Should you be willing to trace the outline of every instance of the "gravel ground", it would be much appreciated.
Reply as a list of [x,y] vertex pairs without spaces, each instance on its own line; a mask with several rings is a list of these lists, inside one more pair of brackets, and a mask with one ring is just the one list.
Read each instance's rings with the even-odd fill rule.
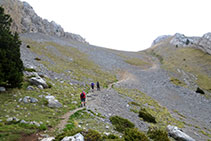
[[[172,110],[176,110],[180,113],[186,117],[185,122],[192,125],[196,125],[203,129],[205,128],[211,131],[211,101],[200,95],[191,90],[182,87],[176,86],[170,83],[169,78],[167,72],[159,67],[159,63],[155,60],[153,67],[150,69],[143,69],[128,64],[124,62],[123,58],[117,54],[122,54],[125,56],[130,56],[142,58],[147,56],[139,53],[116,51],[77,42],[72,40],[60,39],[53,37],[47,36],[40,34],[24,34],[20,37],[29,38],[40,42],[47,41],[53,41],[59,44],[68,46],[76,48],[82,52],[88,54],[89,58],[105,70],[114,73],[114,71],[120,70],[128,73],[134,76],[135,80],[131,81],[121,81],[118,85],[128,88],[133,89],[133,88],[138,89],[143,92],[150,96],[159,102],[163,106],[167,107],[174,117],[178,117]],[[89,105],[91,109],[96,109],[102,114],[106,116],[118,114],[123,117],[128,119],[135,123],[137,127],[143,130],[147,130],[147,124],[142,122],[137,118],[133,114],[135,113],[129,111],[127,104],[132,99],[126,98],[119,98],[118,93],[111,89],[109,91],[108,89],[102,91],[94,100],[91,105]],[[61,74],[57,74],[53,72],[49,72],[42,64],[38,64],[33,58],[37,55],[32,53],[25,48],[21,48],[22,59],[25,65],[30,65],[34,66],[39,67],[41,72],[49,76],[57,77],[58,78],[69,79]],[[197,140],[205,140],[209,138],[201,134],[196,133],[196,129],[190,126],[186,126],[183,130],[191,136]],[[153,60],[153,58],[149,57],[149,60]],[[105,100],[101,101],[97,98],[103,99]],[[48,48],[52,51],[54,48]],[[120,75],[117,76],[120,78]]]

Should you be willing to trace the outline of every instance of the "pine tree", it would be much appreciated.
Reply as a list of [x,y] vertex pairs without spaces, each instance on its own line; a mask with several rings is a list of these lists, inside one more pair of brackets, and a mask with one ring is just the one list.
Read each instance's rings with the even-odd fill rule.
[[4,15],[4,10],[1,6],[0,8],[0,86],[11,87],[20,87],[23,80],[23,64],[20,58],[20,48],[21,42],[17,33],[13,34],[10,30],[10,25],[11,27],[12,20],[9,15],[5,14]]

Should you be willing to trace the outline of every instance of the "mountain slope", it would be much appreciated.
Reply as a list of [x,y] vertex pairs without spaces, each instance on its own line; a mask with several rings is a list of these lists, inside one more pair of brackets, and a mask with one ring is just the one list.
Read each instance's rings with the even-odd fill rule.
[[[170,124],[180,127],[186,133],[196,140],[207,140],[211,137],[210,115],[211,111],[210,94],[210,77],[211,73],[210,56],[207,49],[202,52],[199,48],[207,48],[205,45],[198,46],[199,42],[207,39],[181,37],[182,40],[177,40],[172,43],[173,36],[167,36],[158,41],[148,50],[136,53],[132,52],[118,51],[90,45],[83,41],[78,40],[74,38],[65,38],[51,32],[46,32],[38,30],[28,31],[19,35],[22,41],[21,52],[21,58],[25,66],[24,77],[25,80],[21,89],[12,89],[0,94],[0,140],[31,140],[39,137],[44,138],[43,131],[49,135],[60,139],[67,135],[71,135],[77,132],[83,133],[89,129],[97,130],[102,134],[114,134],[121,137],[123,134],[115,130],[115,126],[110,123],[110,117],[115,116],[119,116],[129,120],[141,131],[147,135],[147,130],[151,127],[156,127],[165,130],[166,126]],[[69,112],[77,110],[80,105],[79,95],[83,89],[87,94],[87,104],[86,109],[81,110],[70,116],[64,129],[61,132],[54,128],[63,120],[62,116]],[[2,1],[6,3],[4,7],[8,5],[18,7],[10,8],[10,12],[14,18],[16,13],[23,13],[31,19],[34,16],[27,15],[22,7],[24,3],[15,4],[10,1]],[[30,84],[29,79],[38,75],[48,83],[48,88],[43,89],[42,87]],[[139,117],[139,111],[144,108],[151,116],[155,117],[156,123],[151,123]],[[63,107],[57,108],[51,108],[46,97],[55,97]],[[96,81],[100,81],[101,91],[90,91],[89,83]],[[20,22],[17,26],[21,33],[25,27],[22,23],[23,17],[20,15],[14,22]],[[26,103],[22,100],[27,96],[38,99],[35,103]],[[198,86],[206,93],[203,95],[195,92]],[[29,22],[32,24],[25,26],[30,30],[32,25],[37,29],[38,24]],[[185,45],[188,39],[194,44]],[[207,40],[206,44],[210,44]]]

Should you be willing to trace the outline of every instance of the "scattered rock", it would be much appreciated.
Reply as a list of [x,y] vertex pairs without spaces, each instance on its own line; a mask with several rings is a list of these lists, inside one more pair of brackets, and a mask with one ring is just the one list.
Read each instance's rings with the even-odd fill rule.
[[106,125],[106,129],[109,129],[109,127],[110,126]]
[[77,104],[77,101],[73,101],[70,103],[74,104]]
[[39,87],[40,84],[41,86],[42,84],[43,88],[48,88],[48,86],[46,82],[47,81],[45,81],[38,75],[35,77],[33,77],[29,79],[29,81],[30,83]]
[[19,102],[23,102],[22,101],[25,103],[34,103],[38,102],[38,99],[32,97],[26,96],[22,99],[21,97],[19,100]]
[[26,124],[30,123],[25,121],[26,120],[21,120],[20,123]]
[[48,95],[50,96],[45,96],[45,97],[48,101],[48,107],[53,108],[58,108],[62,107],[62,105],[57,99],[56,100],[54,96]]
[[179,131],[178,127],[169,125],[167,126],[167,130],[170,136],[177,140],[188,141],[195,141],[195,140],[180,130]]
[[84,141],[84,136],[81,134],[79,133],[73,136],[65,137],[60,141]]
[[107,132],[106,132],[103,133],[107,136],[111,134]]
[[27,90],[34,90],[34,87],[33,86],[29,86],[28,85]]
[[0,92],[5,92],[6,91],[5,87],[0,87]]
[[48,99],[48,107],[53,108],[58,108],[62,107],[62,105],[59,101],[58,103],[58,100],[54,99]]

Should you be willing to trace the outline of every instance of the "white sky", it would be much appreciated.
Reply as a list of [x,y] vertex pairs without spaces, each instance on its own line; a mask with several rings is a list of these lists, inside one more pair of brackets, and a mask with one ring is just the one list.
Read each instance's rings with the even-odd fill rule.
[[211,11],[211,0],[23,0],[28,2],[34,9],[37,14],[41,17],[49,20],[50,21],[52,20],[61,25],[65,31],[78,34],[85,38],[91,44],[99,46],[121,50],[132,51],[138,51],[149,48],[154,39],[161,35],[172,35],[178,32],[190,36],[201,36],[205,33],[209,32],[211,27],[211,17],[210,19]]

